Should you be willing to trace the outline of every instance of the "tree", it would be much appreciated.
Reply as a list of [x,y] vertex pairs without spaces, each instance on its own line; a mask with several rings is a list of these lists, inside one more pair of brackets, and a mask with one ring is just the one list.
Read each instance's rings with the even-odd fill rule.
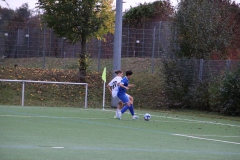
[[89,39],[93,37],[100,39],[107,33],[113,33],[114,29],[114,13],[112,10],[112,0],[61,0],[55,1],[57,0],[38,0],[39,9],[43,9],[44,13],[43,14],[43,22],[47,24],[48,27],[52,28],[57,35],[61,37],[66,37],[69,43],[74,44],[79,41],[81,41],[81,52],[78,59],[79,65],[79,72],[80,80],[86,76],[87,62],[87,57],[86,44]]
[[169,0],[166,0],[162,1],[158,0],[152,3],[146,3],[146,2],[143,4],[140,3],[137,7],[131,8],[124,14],[124,18],[131,26],[136,27],[141,27],[144,23],[149,22],[160,21],[164,21],[169,20],[171,16],[173,13],[173,8]]
[[[228,5],[225,5],[225,7],[219,7],[219,0],[181,0],[179,4],[177,12],[176,12],[174,24],[175,24],[175,29],[177,32],[177,42],[180,46],[180,52],[178,52],[179,57],[184,57],[202,59],[210,59],[213,52],[219,54],[222,59],[226,58],[226,49],[230,44],[232,40],[233,36],[233,29],[234,25],[231,24],[230,21],[231,18],[228,13],[229,9]],[[225,0],[229,2],[229,0]]]
[[31,9],[30,11],[29,7],[27,3],[23,3],[25,4],[21,4],[23,5],[21,6],[15,10],[15,17],[14,15],[15,19],[19,19],[17,20],[23,22],[28,20],[31,15]]
[[32,12],[29,8],[28,4],[26,3],[24,3],[24,4],[15,10],[15,11],[9,8],[10,9],[6,8],[2,8],[0,5],[0,17],[1,15],[0,22],[0,26],[2,26],[4,24],[5,29],[7,25],[7,24],[11,22],[9,21],[18,22],[24,22],[28,21],[31,15],[31,11]]
[[5,29],[9,22],[10,20],[11,22],[11,18],[12,20],[14,14],[14,10],[6,8],[2,8],[0,5],[0,27],[1,29]]
[[228,54],[228,58],[231,59],[240,59],[240,52],[237,50],[240,50],[240,4],[236,4],[233,0],[233,3],[229,3],[229,0],[222,0],[219,4],[219,8],[220,6],[223,10],[227,10],[227,12],[229,19],[230,24],[228,25],[233,26],[233,37],[231,43],[227,49]]

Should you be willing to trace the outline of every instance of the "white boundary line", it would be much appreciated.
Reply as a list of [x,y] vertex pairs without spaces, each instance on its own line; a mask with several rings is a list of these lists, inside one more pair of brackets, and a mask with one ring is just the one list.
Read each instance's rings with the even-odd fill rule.
[[66,147],[52,147],[50,148],[57,149],[64,149]]
[[236,144],[240,144],[240,143],[237,142],[225,141],[213,139],[204,138],[192,136],[190,136],[182,134],[173,134],[171,135],[177,136],[186,137],[196,139],[205,140],[219,142],[227,143]]
[[[200,123],[214,124],[226,126],[239,127],[240,127],[240,125],[226,124],[214,122],[208,121],[193,120],[189,119],[184,119],[172,117],[162,116],[150,115],[153,117],[160,117],[170,119],[178,120],[191,122]],[[105,108],[105,111],[112,111],[110,110],[106,110]],[[142,115],[144,114],[140,114],[138,115]]]
[[229,138],[240,138],[240,136],[228,136],[214,135],[207,135],[193,134],[185,134],[183,135],[190,136],[195,136],[208,137],[216,137]]
[[52,119],[57,118],[64,118],[68,119],[66,118],[71,119],[71,118],[74,119],[88,119],[93,120],[106,119],[110,119],[108,118],[87,118],[73,117],[59,117],[45,116],[28,116],[14,115],[0,115],[2,117],[14,117],[29,118],[33,118],[31,117],[36,118],[54,118]]
[[[215,124],[219,125],[228,126],[236,127],[240,127],[240,125],[226,124],[214,122],[208,121],[193,120],[188,119],[184,119],[171,117],[159,116],[154,116],[156,117],[161,117],[171,119],[179,120],[184,121],[182,120],[190,122],[204,123],[217,125]],[[151,115],[153,116],[155,115]]]

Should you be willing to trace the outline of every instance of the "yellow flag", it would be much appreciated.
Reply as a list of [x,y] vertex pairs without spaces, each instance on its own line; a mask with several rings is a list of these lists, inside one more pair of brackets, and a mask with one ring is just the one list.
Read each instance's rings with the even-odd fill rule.
[[105,83],[106,81],[106,68],[105,66],[102,74],[102,79]]

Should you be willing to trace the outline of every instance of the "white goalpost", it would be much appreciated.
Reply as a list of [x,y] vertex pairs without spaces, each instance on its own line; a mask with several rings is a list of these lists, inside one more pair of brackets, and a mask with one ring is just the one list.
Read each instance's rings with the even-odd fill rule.
[[0,79],[0,82],[15,82],[22,83],[22,92],[21,105],[24,106],[25,94],[25,84],[28,83],[34,83],[49,84],[56,84],[71,85],[81,85],[85,86],[85,91],[84,104],[84,108],[87,108],[87,101],[88,87],[88,83],[77,83],[67,82],[63,82],[47,81],[39,81],[23,80],[16,80],[4,79]]

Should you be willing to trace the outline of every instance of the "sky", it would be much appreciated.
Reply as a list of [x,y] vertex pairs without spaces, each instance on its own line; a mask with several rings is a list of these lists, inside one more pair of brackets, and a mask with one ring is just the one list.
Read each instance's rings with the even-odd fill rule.
[[[9,5],[10,8],[15,10],[15,9],[20,7],[21,6],[23,5],[21,4],[28,3],[30,9],[34,9],[35,7],[35,3],[37,3],[37,0],[6,0]],[[130,6],[135,7],[136,5],[137,7],[139,3],[141,3],[148,2],[146,3],[157,1],[155,0],[124,0],[122,1],[126,3],[123,3],[123,11],[125,11],[125,10],[130,8]],[[174,7],[175,6],[176,6],[178,2],[177,1],[179,0],[170,0],[170,1]],[[7,7],[6,3],[4,1],[0,0],[0,5],[3,7]],[[240,0],[235,0],[236,3],[240,3]],[[116,0],[113,1],[116,2]]]
[[[20,7],[21,6],[23,5],[21,4],[28,3],[30,9],[36,8],[35,7],[35,2],[36,4],[38,0],[6,0],[6,1],[9,5],[10,8],[15,10],[15,9]],[[136,6],[140,3],[148,2],[146,3],[157,1],[155,0],[124,0],[122,1],[126,3],[123,3],[123,11],[130,8],[131,5],[133,7]],[[7,7],[6,3],[4,1],[0,0],[0,5],[3,7]],[[177,4],[177,0],[169,0],[171,1],[173,5],[176,5]],[[116,2],[116,0],[113,1]]]

